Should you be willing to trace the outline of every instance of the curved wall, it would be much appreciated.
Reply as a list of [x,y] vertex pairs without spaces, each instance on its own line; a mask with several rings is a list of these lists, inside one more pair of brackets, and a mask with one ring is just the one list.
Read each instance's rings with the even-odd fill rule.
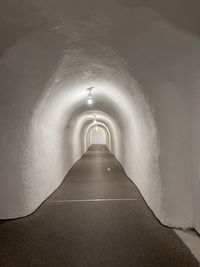
[[[196,12],[200,6],[198,0],[165,2],[154,0],[150,1],[108,0],[96,1],[64,0],[36,2],[31,0],[27,2],[8,0],[0,10],[1,34],[2,38],[0,50],[0,134],[1,138],[0,163],[0,218],[13,218],[30,214],[59,186],[69,169],[85,150],[84,142],[80,138],[80,133],[84,133],[88,118],[78,120],[80,114],[91,111],[86,104],[87,93],[86,88],[93,86],[95,102],[92,109],[104,112],[110,124],[103,120],[110,130],[112,142],[111,146],[113,153],[121,163],[127,174],[136,184],[150,207],[162,222],[170,226],[194,227],[199,230],[200,224],[198,203],[199,199],[199,183],[198,114],[198,84],[200,55],[199,16]],[[173,11],[180,6],[179,12]]]

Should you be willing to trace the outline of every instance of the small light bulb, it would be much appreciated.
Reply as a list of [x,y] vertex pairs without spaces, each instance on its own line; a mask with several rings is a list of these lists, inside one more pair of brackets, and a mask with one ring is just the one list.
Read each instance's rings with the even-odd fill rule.
[[97,121],[95,118],[93,122],[94,123],[95,123],[96,125]]
[[91,105],[93,104],[93,100],[90,98],[88,98],[87,102],[90,106]]

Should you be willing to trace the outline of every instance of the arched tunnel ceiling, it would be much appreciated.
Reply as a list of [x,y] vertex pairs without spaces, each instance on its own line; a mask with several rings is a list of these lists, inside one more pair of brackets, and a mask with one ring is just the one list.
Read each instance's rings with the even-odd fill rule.
[[[193,119],[193,111],[198,111],[200,60],[200,18],[198,13],[200,0],[176,0],[172,1],[144,0],[85,0],[55,0],[36,1],[8,0],[0,2],[0,31],[2,38],[0,46],[0,78],[1,144],[1,176],[6,178],[0,182],[0,187],[5,189],[0,196],[0,203],[7,203],[0,210],[0,217],[5,218],[27,215],[37,208],[48,195],[58,187],[66,173],[72,165],[84,153],[84,144],[81,138],[90,120],[90,112],[97,111],[101,114],[103,123],[109,128],[113,142],[111,149],[124,168],[129,177],[136,183],[147,202],[158,218],[167,225],[172,226],[190,227],[194,226],[199,230],[200,224],[199,211],[196,204],[199,200],[198,192],[199,180],[198,166],[200,149],[192,143],[192,135],[198,142],[198,135],[193,133],[193,123],[198,134],[199,130],[197,126],[198,116]],[[86,88],[94,86],[94,104],[91,109],[86,105],[87,93]],[[195,186],[191,182],[193,159],[196,173]],[[196,106],[192,107],[195,92]],[[191,153],[193,145],[195,153],[194,158]],[[11,182],[16,175],[15,184]]]
[[[77,146],[77,149],[81,147],[81,144],[76,140],[82,141],[86,138],[89,128],[97,124],[100,124],[104,126],[107,130],[109,134],[110,142],[109,147],[110,151],[116,155],[118,157],[119,157],[119,153],[121,142],[120,132],[120,128],[116,121],[108,114],[104,112],[97,110],[88,110],[90,111],[81,112],[72,118],[70,123],[74,126],[75,130],[73,131],[77,134],[73,137],[74,142],[74,146]],[[88,148],[86,143],[84,149],[84,151]],[[94,118],[96,118],[97,123],[94,123]]]

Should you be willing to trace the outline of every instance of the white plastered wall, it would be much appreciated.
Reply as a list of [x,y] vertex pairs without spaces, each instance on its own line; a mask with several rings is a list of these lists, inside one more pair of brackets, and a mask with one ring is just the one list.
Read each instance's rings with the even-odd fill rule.
[[95,1],[65,0],[31,1],[27,2],[8,0],[1,10],[1,34],[2,38],[0,52],[0,134],[1,138],[0,163],[0,218],[12,218],[27,215],[36,209],[46,197],[58,187],[69,169],[84,151],[84,144],[80,142],[81,147],[75,144],[75,136],[80,137],[76,132],[72,117],[88,110],[85,104],[87,86],[95,86],[95,95],[96,101],[93,109],[102,111],[112,117],[120,129],[120,135],[117,146],[113,143],[113,152],[122,164],[129,177],[135,182],[150,207],[162,222],[170,226],[200,228],[199,209],[199,156],[198,141],[199,131],[198,84],[200,55],[199,18],[199,0],[150,1],[110,0]]

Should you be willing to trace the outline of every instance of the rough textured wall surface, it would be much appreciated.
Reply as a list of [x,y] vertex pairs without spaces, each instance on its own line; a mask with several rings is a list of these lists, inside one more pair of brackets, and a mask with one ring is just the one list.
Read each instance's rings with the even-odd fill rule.
[[199,140],[200,132],[200,124],[199,120],[200,108],[200,74],[199,76],[200,70],[200,65],[199,67],[199,71],[197,71],[194,86],[193,111],[193,144],[192,151],[194,156],[193,157],[193,187],[194,207],[194,226],[196,230],[200,233],[200,204],[199,206],[200,200],[200,144]]
[[128,175],[137,185],[151,209],[164,224],[171,226],[200,228],[200,222],[198,206],[199,196],[199,184],[198,113],[198,78],[200,54],[200,20],[198,12],[200,5],[200,1],[196,0],[187,1],[183,0],[166,1],[96,0],[52,0],[44,1],[0,0],[0,31],[2,38],[0,46],[0,132],[1,139],[0,162],[0,218],[12,218],[27,215],[36,209],[46,197],[58,187],[69,169],[85,150],[83,134],[91,121],[91,117],[82,118],[79,114],[92,110],[86,105],[87,87],[94,86],[95,103],[92,109],[105,114],[101,121],[110,129],[113,152],[120,161]]

